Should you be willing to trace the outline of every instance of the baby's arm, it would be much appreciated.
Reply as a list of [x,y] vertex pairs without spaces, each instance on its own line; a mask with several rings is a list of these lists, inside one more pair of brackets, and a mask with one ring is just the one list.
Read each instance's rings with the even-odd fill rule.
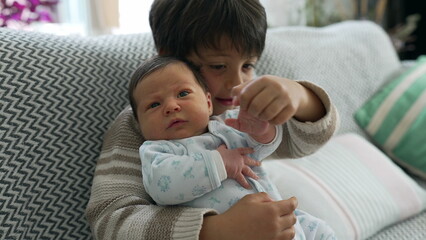
[[279,146],[282,140],[282,126],[275,126],[266,121],[260,119],[252,116],[252,115],[245,111],[240,109],[239,111],[235,109],[227,111],[224,115],[225,118],[224,121],[227,125],[239,131],[247,133],[251,137],[246,139],[248,146],[254,150],[249,156],[250,158],[255,159],[259,161],[262,160],[273,153]]
[[189,155],[182,145],[174,145],[166,141],[147,141],[140,147],[140,155],[142,163],[143,183],[145,188],[150,195],[158,204],[167,205],[172,205],[179,204],[190,201],[203,195],[219,187],[222,181],[227,178],[226,172],[222,160],[218,151],[202,151]]

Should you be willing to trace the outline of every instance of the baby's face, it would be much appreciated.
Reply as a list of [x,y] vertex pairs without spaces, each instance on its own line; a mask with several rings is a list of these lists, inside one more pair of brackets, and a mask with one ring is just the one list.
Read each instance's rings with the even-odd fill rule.
[[134,98],[137,104],[137,114],[141,131],[146,140],[165,140],[186,138],[204,133],[207,129],[209,118],[212,112],[212,105],[209,93],[206,94],[196,80],[191,70],[182,63],[173,63],[150,74],[139,83],[133,92]]

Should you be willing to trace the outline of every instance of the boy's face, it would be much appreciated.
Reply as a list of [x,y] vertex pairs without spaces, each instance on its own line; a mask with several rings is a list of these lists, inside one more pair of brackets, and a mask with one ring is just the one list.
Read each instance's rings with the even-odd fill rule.
[[212,113],[212,106],[210,94],[204,92],[202,88],[197,82],[191,70],[182,63],[173,63],[150,74],[139,83],[133,92],[134,98],[137,104],[137,114],[139,122],[139,126],[145,139],[150,140],[165,140],[186,138],[204,133],[207,129],[209,117]]
[[194,52],[189,55],[188,59],[195,64],[202,67],[200,69],[201,73],[205,79],[212,97],[213,109],[213,114],[217,115],[222,113],[226,110],[233,108],[231,92],[232,88],[242,83],[253,79],[254,75],[254,66],[258,58],[257,56],[244,56],[240,54],[227,37],[223,37],[217,49],[201,47],[198,48],[198,54]]

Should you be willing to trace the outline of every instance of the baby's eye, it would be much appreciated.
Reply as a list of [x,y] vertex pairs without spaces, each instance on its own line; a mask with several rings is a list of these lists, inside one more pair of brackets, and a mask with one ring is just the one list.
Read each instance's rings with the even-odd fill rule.
[[149,106],[149,108],[154,108],[159,106],[161,104],[157,102],[153,102],[155,103],[151,103]]
[[189,91],[185,90],[183,91],[181,91],[178,95],[178,97],[184,97],[188,95],[189,93]]

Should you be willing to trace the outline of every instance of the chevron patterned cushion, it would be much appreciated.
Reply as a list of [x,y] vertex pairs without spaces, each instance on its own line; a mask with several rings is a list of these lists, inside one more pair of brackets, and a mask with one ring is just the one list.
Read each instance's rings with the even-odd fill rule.
[[107,127],[127,103],[127,86],[130,75],[142,60],[156,53],[150,34],[88,38],[73,38],[15,31],[0,28],[0,172],[0,239],[90,239],[90,230],[83,214],[90,194],[90,188],[96,160],[100,151],[103,136]]

